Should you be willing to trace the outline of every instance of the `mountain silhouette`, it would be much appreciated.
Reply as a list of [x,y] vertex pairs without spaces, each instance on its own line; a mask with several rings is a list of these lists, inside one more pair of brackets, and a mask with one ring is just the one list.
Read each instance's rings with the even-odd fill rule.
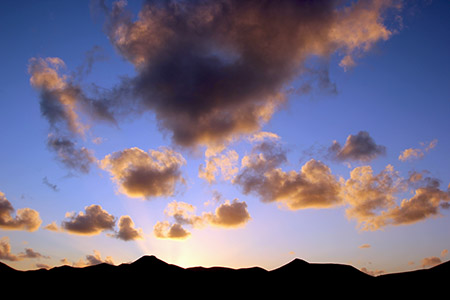
[[184,268],[167,263],[154,256],[144,256],[131,263],[124,263],[116,266],[105,263],[84,267],[59,266],[54,268],[25,271],[16,270],[0,262],[0,276],[2,285],[7,287],[19,284],[29,287],[22,292],[29,292],[47,287],[48,291],[67,293],[67,289],[80,288],[102,296],[137,295],[146,290],[151,293],[164,292],[169,298],[185,296],[190,293],[198,298],[216,295],[239,298],[253,296],[292,297],[293,293],[314,293],[315,297],[344,296],[351,298],[363,297],[365,292],[368,296],[399,295],[423,295],[435,292],[434,287],[444,287],[450,283],[450,260],[432,268],[400,273],[371,276],[349,265],[326,263],[310,263],[297,258],[287,264],[270,271],[257,267],[236,269],[224,267],[196,267]]

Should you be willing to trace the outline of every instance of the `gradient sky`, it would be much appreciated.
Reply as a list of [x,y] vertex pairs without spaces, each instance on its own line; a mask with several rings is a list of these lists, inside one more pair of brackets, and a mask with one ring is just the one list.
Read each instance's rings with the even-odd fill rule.
[[105,261],[117,264],[134,261],[143,255],[154,255],[163,260],[184,267],[196,266],[261,267],[271,270],[298,257],[310,262],[329,262],[350,264],[374,275],[423,268],[448,260],[447,250],[450,246],[450,142],[448,132],[450,128],[450,1],[353,1],[337,4],[332,1],[319,1],[309,6],[300,1],[283,1],[279,5],[250,1],[134,1],[9,1],[2,1],[0,21],[2,67],[0,73],[0,261],[20,270],[65,264],[82,266]]

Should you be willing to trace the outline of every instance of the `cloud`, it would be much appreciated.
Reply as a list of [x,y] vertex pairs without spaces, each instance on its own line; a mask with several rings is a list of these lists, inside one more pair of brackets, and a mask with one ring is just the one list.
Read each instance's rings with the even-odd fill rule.
[[448,249],[444,249],[443,251],[442,249],[441,256],[442,257],[443,257],[447,256],[448,252]]
[[422,260],[422,266],[423,268],[432,267],[437,265],[443,262],[441,260],[439,257],[428,257],[423,259]]
[[366,131],[361,131],[355,135],[349,135],[344,146],[342,147],[339,142],[335,141],[333,143],[328,150],[332,158],[343,161],[358,161],[367,162],[372,160],[377,157],[386,153],[386,147],[379,145],[377,145],[370,135]]
[[40,218],[39,213],[35,210],[27,208],[18,209],[14,218],[11,214],[14,214],[14,208],[4,195],[4,193],[0,192],[0,228],[6,230],[24,230],[32,232],[37,230],[42,222]]
[[44,184],[54,191],[59,191],[58,186],[55,184],[51,184],[53,183],[49,182],[48,178],[45,176],[42,181],[43,183]]
[[[377,230],[389,225],[408,225],[423,221],[431,217],[435,217],[439,216],[440,208],[446,206],[450,201],[450,192],[440,190],[440,183],[436,178],[426,177],[415,178],[413,182],[401,178],[390,164],[385,169],[375,176],[371,167],[369,166],[358,167],[352,170],[350,178],[345,182],[344,195],[345,201],[349,206],[346,211],[347,216],[352,219],[356,219],[359,227],[363,230]],[[403,200],[397,205],[397,195],[408,190],[413,183],[414,194],[411,198]]]
[[21,258],[16,255],[11,253],[11,247],[9,243],[9,238],[7,237],[2,237],[0,240],[0,260],[17,261]]
[[122,240],[127,241],[141,239],[143,239],[143,236],[142,229],[137,229],[134,227],[134,223],[131,218],[132,217],[126,216],[121,216],[118,223],[119,231],[113,236],[115,237]]
[[371,248],[371,245],[369,244],[364,244],[358,247],[361,249],[364,249]]
[[21,258],[35,258],[39,259],[41,258],[50,259],[50,257],[48,256],[42,255],[41,253],[37,252],[30,248],[26,248],[24,253],[20,253],[19,256]]
[[436,139],[427,144],[423,143],[420,144],[424,147],[423,149],[417,148],[410,148],[406,149],[399,155],[398,159],[403,162],[418,159],[420,159],[424,157],[425,153],[432,149],[436,147],[437,143],[437,139]]
[[19,261],[25,259],[38,259],[42,258],[49,259],[51,258],[48,256],[42,255],[41,253],[37,252],[30,248],[26,248],[25,251],[20,253],[16,255],[16,254],[11,253],[11,248],[8,237],[4,237],[0,239],[0,260],[17,261]]
[[243,227],[251,218],[248,212],[246,203],[238,201],[238,199],[234,199],[232,202],[226,201],[217,207],[215,212],[204,212],[199,215],[195,214],[196,207],[190,204],[183,202],[173,201],[167,205],[167,207],[164,212],[166,216],[174,218],[174,224],[167,221],[158,221],[154,227],[154,233],[156,237],[164,239],[176,239],[183,240],[188,238],[192,234],[183,226],[189,226],[193,228],[203,228],[210,225],[212,226],[224,228],[234,228]]
[[386,272],[383,270],[368,270],[368,269],[364,267],[360,269],[362,270],[361,271],[372,276],[376,276],[384,274]]
[[[49,57],[45,58],[32,58],[29,62],[28,71],[31,75],[30,80],[31,85],[40,93],[40,109],[43,116],[49,122],[50,128],[47,144],[50,150],[56,152],[57,157],[64,165],[70,169],[84,173],[89,172],[90,165],[95,161],[90,150],[83,147],[78,147],[75,140],[78,138],[84,139],[91,126],[88,122],[97,121],[105,121],[111,123],[115,123],[115,118],[109,111],[107,105],[101,101],[87,97],[85,93],[82,89],[75,81],[73,77],[61,72],[65,68],[65,64],[63,60],[57,57]],[[88,65],[92,63],[92,59],[88,59]]]
[[[86,255],[84,259],[80,259],[79,261],[72,263],[72,266],[77,267],[82,267],[98,265],[98,264],[105,263],[113,265],[115,265],[111,256],[108,256],[104,259],[102,259],[100,252],[96,250],[93,250],[94,254],[95,255]],[[61,259],[61,263],[65,265],[69,265],[71,264],[66,258],[62,258],[64,259]]]
[[169,222],[165,221],[161,222],[159,221],[155,224],[154,229],[154,234],[157,238],[166,239],[183,240],[187,238],[191,235],[191,233],[185,229],[184,229],[182,225],[177,223],[171,224]]
[[293,171],[285,172],[278,167],[286,161],[286,151],[276,142],[264,142],[253,147],[252,154],[243,157],[241,170],[233,182],[243,189],[244,194],[253,193],[259,196],[263,202],[275,202],[282,203],[290,209],[295,210],[309,208],[326,208],[336,206],[341,204],[340,191],[341,187],[337,178],[331,174],[331,170],[322,162],[312,159],[305,163],[299,171]]
[[70,139],[62,136],[56,136],[51,133],[48,137],[47,146],[56,153],[58,160],[65,166],[70,169],[83,173],[88,173],[92,164],[96,161],[95,157],[93,155],[92,151],[84,147],[78,148],[76,144]]
[[103,209],[100,205],[93,205],[85,207],[85,213],[81,212],[77,214],[70,215],[68,221],[62,221],[61,227],[65,230],[70,233],[81,235],[95,235],[99,234],[104,231],[109,230],[113,231],[115,226],[116,218]]
[[99,251],[95,250],[94,251],[94,255],[86,255],[87,266],[88,265],[95,265],[103,263],[111,264],[114,265],[114,263],[112,257],[108,256],[103,260]]
[[379,216],[379,211],[385,209],[385,210],[395,205],[396,195],[401,189],[400,185],[401,181],[400,177],[391,165],[389,165],[378,174],[374,175],[371,166],[366,166],[358,167],[352,170],[350,174],[350,178],[345,182],[344,195],[346,202],[349,206],[346,211],[347,216],[352,219],[356,219],[359,227],[365,230],[375,230],[385,226],[386,222],[385,218]]
[[43,227],[43,228],[47,230],[56,232],[60,231],[60,229],[54,220],[53,222]]
[[111,175],[113,180],[118,186],[120,192],[130,197],[140,198],[139,197],[148,199],[154,197],[165,197],[172,196],[178,183],[184,183],[184,178],[182,177],[180,169],[186,162],[182,155],[168,148],[161,148],[160,151],[154,150],[150,150],[146,152],[136,147],[116,152],[105,157],[100,164],[102,169],[107,170]]
[[247,209],[247,204],[244,202],[240,202],[235,198],[231,203],[228,201],[221,205],[216,209],[214,214],[212,213],[207,213],[203,215],[203,218],[206,218],[209,223],[215,226],[229,228],[234,228],[244,226],[251,218],[249,213]]
[[239,170],[238,167],[238,162],[239,156],[237,152],[233,150],[228,150],[226,153],[207,156],[206,161],[206,166],[200,165],[199,170],[199,177],[204,179],[211,183],[215,182],[217,173],[221,173],[223,180],[232,180]]
[[[280,2],[227,0],[183,1],[146,1],[136,19],[126,8],[123,1],[115,2],[108,11],[103,4],[101,9],[107,13],[107,30],[109,38],[120,54],[135,66],[137,75],[115,86],[109,95],[111,100],[108,104],[111,111],[143,112],[149,110],[154,112],[160,128],[169,133],[176,144],[187,147],[194,147],[198,145],[215,146],[222,145],[242,136],[257,132],[288,99],[283,91],[287,83],[308,72],[304,65],[312,55],[327,60],[334,52],[343,57],[340,64],[347,69],[355,64],[357,58],[371,49],[375,43],[389,38],[393,32],[383,24],[385,13],[392,8],[399,9],[398,1],[385,0],[361,1],[349,5],[334,6],[340,2],[326,1],[306,1],[284,0]],[[133,100],[124,100],[123,95],[132,96]]]

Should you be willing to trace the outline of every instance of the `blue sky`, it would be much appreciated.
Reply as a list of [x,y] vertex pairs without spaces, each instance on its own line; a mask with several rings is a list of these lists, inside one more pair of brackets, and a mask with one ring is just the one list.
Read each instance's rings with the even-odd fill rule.
[[[450,141],[448,137],[450,104],[450,38],[448,34],[450,6],[448,1],[406,2],[398,9],[396,1],[374,1],[363,10],[356,4],[352,7],[355,20],[362,23],[358,13],[369,12],[378,14],[377,24],[392,31],[388,38],[379,37],[372,43],[359,36],[357,51],[349,51],[349,40],[339,41],[343,46],[335,48],[333,43],[327,44],[330,55],[316,55],[321,58],[302,61],[301,67],[310,66],[314,72],[287,76],[280,91],[287,101],[253,132],[244,132],[214,157],[237,151],[232,179],[215,172],[216,181],[211,183],[199,177],[199,167],[206,167],[206,149],[212,145],[195,139],[187,148],[170,137],[176,132],[169,118],[174,113],[144,106],[139,114],[128,114],[113,124],[93,118],[85,138],[74,135],[75,144],[90,150],[97,161],[84,173],[67,167],[47,144],[50,132],[56,134],[43,112],[41,90],[47,88],[32,85],[30,79],[43,73],[29,73],[31,58],[60,58],[66,67],[47,64],[48,69],[56,70],[86,95],[100,95],[98,103],[112,94],[103,92],[119,87],[125,77],[139,79],[146,69],[133,61],[138,55],[108,32],[106,22],[110,16],[94,1],[7,1],[2,4],[0,30],[4,45],[0,50],[2,69],[0,73],[0,135],[2,139],[0,150],[0,191],[15,210],[9,213],[14,219],[20,208],[31,208],[40,214],[40,227],[32,231],[0,223],[0,238],[9,250],[2,250],[0,260],[16,268],[27,269],[45,265],[51,267],[65,263],[83,265],[90,264],[89,256],[104,260],[109,256],[115,264],[132,261],[145,254],[152,254],[168,262],[185,266],[201,265],[205,266],[220,265],[233,267],[258,266],[271,269],[286,263],[296,257],[312,262],[334,262],[350,264],[370,272],[392,272],[428,267],[421,264],[424,258],[436,257],[441,261],[449,260],[445,250],[450,247],[448,202]],[[382,221],[382,210],[387,214],[400,207],[402,199],[412,199],[418,189],[424,191],[423,203],[435,205],[432,212],[412,220],[396,219],[393,214],[386,224],[369,231],[358,227],[357,220],[374,224],[360,216],[349,218],[347,209],[356,204],[344,196],[341,205],[292,208],[304,190],[292,196],[288,191],[267,191],[273,197],[262,202],[261,186],[249,185],[250,180],[263,180],[258,174],[250,178],[244,176],[246,170],[258,172],[242,163],[242,159],[257,150],[258,141],[248,139],[257,132],[271,132],[278,137],[265,139],[267,145],[280,147],[287,160],[274,167],[286,173],[297,172],[311,159],[322,162],[341,185],[340,192],[351,192],[345,183],[357,167],[371,166],[374,176],[390,165],[404,181],[414,172],[422,174],[424,181],[398,191],[394,203],[372,210]],[[182,156],[186,163],[176,165],[185,182],[177,181],[175,190],[165,196],[134,197],[112,178],[113,172],[97,166],[107,155],[135,147],[145,151],[169,148]],[[114,228],[82,235],[63,226],[70,218],[94,204],[116,218]],[[358,137],[360,132],[366,132],[380,151],[355,144],[352,152],[344,159],[332,158],[339,153],[329,151],[334,140],[344,149],[348,136]],[[119,218],[126,215],[132,219],[136,230],[141,229],[141,238],[125,240],[113,236],[118,230]],[[181,238],[155,235],[155,224],[164,221],[183,228],[191,234]],[[132,13],[134,23],[138,12],[144,9],[140,1],[131,1],[125,6],[106,1],[109,10],[113,6]],[[182,208],[182,223],[167,212],[169,203],[184,203],[195,207],[195,212]],[[238,212],[241,218],[230,226],[231,219],[221,219],[218,208],[230,208],[230,216]],[[440,180],[438,201],[427,192],[431,179]],[[402,162],[398,157],[407,149],[415,149],[416,155]],[[344,68],[341,63],[344,55],[351,55],[355,63]],[[26,248],[42,254],[34,258],[23,255]],[[87,59],[89,51],[95,54],[91,68]],[[59,231],[45,229],[54,221]],[[138,189],[147,189],[151,182],[136,185]],[[233,199],[246,206],[231,206]],[[83,77],[74,75],[83,66]],[[309,89],[299,89],[305,82],[310,84]],[[77,112],[83,121],[90,116]],[[372,26],[367,20],[359,26]],[[163,179],[151,177],[162,185]],[[132,99],[124,97],[125,103],[131,103]],[[389,195],[383,194],[385,205]],[[367,159],[357,155],[371,155]]]

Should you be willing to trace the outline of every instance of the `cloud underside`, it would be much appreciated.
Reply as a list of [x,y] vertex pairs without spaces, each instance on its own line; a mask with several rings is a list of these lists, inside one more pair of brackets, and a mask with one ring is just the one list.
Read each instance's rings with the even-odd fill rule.
[[190,237],[191,233],[185,228],[186,225],[195,228],[203,228],[207,226],[212,226],[224,228],[236,228],[243,227],[251,218],[247,208],[247,204],[234,199],[233,202],[227,201],[218,206],[214,213],[210,212],[205,212],[200,215],[196,215],[195,212],[196,208],[192,205],[187,203],[174,201],[170,203],[165,211],[166,216],[174,218],[173,224],[167,221],[158,221],[154,227],[154,235],[159,238],[166,239],[183,240]]

